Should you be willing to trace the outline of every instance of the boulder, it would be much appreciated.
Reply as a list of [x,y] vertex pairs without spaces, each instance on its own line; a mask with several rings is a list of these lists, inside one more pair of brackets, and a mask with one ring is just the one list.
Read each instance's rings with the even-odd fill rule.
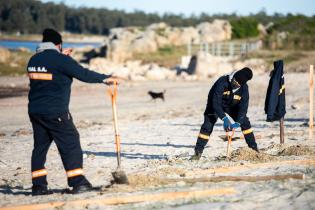
[[122,63],[133,56],[129,49],[129,43],[125,40],[121,40],[115,39],[110,43],[108,51],[109,51],[108,56],[111,61],[118,63]]
[[147,29],[150,30],[158,30],[165,29],[169,27],[165,22],[161,22],[159,23],[154,23],[148,26]]
[[255,73],[263,73],[269,70],[268,65],[263,59],[251,58],[253,59],[249,59],[242,61],[238,61],[234,63],[233,68],[236,70],[246,67],[248,67],[252,69]]
[[132,41],[130,47],[130,51],[133,53],[140,53],[149,52],[153,52],[157,51],[158,47],[158,45],[155,40],[156,35],[154,31],[152,30],[148,30],[150,31],[147,31],[141,36]]
[[213,23],[206,22],[200,23],[197,27],[198,30],[200,35],[200,41],[203,42],[207,43],[220,41],[229,40],[231,39],[232,35],[232,28],[229,22],[224,20],[219,20],[217,19],[212,22]]
[[172,45],[178,46],[182,44],[181,39],[180,41],[181,31],[179,28],[170,28],[165,31],[166,35],[167,36],[170,43]]
[[269,33],[267,33],[267,28],[266,30],[265,26],[260,23],[257,25],[257,28],[261,36],[265,36]]
[[164,69],[162,69],[158,66],[159,65],[153,64],[150,69],[150,70],[146,72],[145,77],[150,80],[165,80],[166,78],[166,76],[163,70]]
[[197,29],[193,27],[186,27],[181,29],[181,33],[179,35],[177,42],[178,45],[187,45],[188,43],[192,43],[196,44],[200,42],[200,37],[199,33]]
[[204,78],[226,74],[232,71],[233,70],[233,66],[229,58],[214,56],[204,52],[199,52],[196,57],[196,64],[195,69],[193,72],[200,78]]

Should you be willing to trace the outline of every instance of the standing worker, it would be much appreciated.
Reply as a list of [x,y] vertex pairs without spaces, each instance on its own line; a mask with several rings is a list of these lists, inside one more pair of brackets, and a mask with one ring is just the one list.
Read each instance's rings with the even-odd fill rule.
[[[195,148],[195,154],[191,158],[191,160],[199,160],[205,147],[208,142],[214,126],[219,117],[223,122],[224,131],[229,131],[240,127],[244,135],[248,147],[258,152],[257,146],[250,122],[247,116],[246,117],[249,101],[249,95],[247,81],[251,79],[253,75],[251,69],[246,67],[229,75],[226,75],[219,78],[212,87],[208,95],[208,99],[206,109],[204,113],[204,122],[201,127],[197,140]],[[226,114],[226,113],[231,116],[235,123],[232,124]]]
[[27,70],[30,81],[30,85],[28,111],[33,130],[34,138],[34,147],[32,153],[31,165],[32,175],[32,196],[45,195],[53,193],[47,187],[47,170],[45,169],[46,155],[53,140],[56,144],[59,152],[68,178],[68,185],[73,188],[69,192],[74,194],[92,190],[92,186],[83,174],[83,155],[81,147],[79,134],[73,122],[72,116],[69,111],[69,105],[71,86],[73,78],[89,83],[104,83],[108,85],[114,82],[116,79],[110,75],[100,74],[84,68],[69,56],[72,50],[68,49],[62,50],[62,37],[58,32],[52,29],[45,29],[43,32],[43,39],[36,50],[36,54],[32,56],[28,63]]

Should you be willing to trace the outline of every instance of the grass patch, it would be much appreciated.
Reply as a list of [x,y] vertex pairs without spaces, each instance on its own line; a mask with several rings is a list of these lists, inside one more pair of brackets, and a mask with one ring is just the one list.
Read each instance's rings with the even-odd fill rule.
[[290,50],[272,50],[274,51],[268,50],[259,50],[261,51],[252,52],[247,55],[248,56],[243,57],[244,61],[245,59],[254,58],[259,58],[264,60],[269,64],[273,64],[274,61],[281,59],[287,64],[297,61],[306,56],[307,56],[307,52]]
[[171,68],[179,64],[181,60],[181,57],[187,54],[187,47],[185,46],[164,46],[166,47],[159,48],[158,51],[151,53],[138,53],[134,55],[132,59],[139,60],[140,60],[144,63],[156,63],[161,66],[168,67],[166,68]]
[[6,61],[2,63],[0,61],[0,76],[15,76],[24,75],[26,72],[26,67],[29,60],[32,55],[33,54],[29,52],[15,51],[10,51],[11,53],[10,58]]

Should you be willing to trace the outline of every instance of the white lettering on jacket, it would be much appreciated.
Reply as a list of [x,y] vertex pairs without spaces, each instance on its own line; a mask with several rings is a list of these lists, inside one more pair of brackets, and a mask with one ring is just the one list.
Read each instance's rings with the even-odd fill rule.
[[28,72],[47,72],[47,69],[44,67],[28,67],[27,71],[28,69]]

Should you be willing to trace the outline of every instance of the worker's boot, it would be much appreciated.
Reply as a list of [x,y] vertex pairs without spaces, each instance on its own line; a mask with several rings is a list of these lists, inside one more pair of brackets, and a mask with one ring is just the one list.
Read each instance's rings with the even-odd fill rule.
[[92,191],[94,190],[91,184],[86,184],[84,185],[74,186],[70,193],[73,194],[77,194],[87,192]]
[[48,195],[53,194],[53,191],[50,190],[46,187],[48,186],[34,185],[32,187],[32,196]]
[[190,160],[193,161],[197,161],[201,158],[202,152],[195,151],[195,154],[191,156]]
[[253,133],[254,132],[250,132],[250,133],[244,135],[246,142],[249,148],[253,149],[254,150],[259,153],[259,152],[256,141],[255,142],[255,137]]
[[205,147],[208,142],[209,138],[209,135],[202,134],[200,133],[197,139],[196,145],[195,148],[195,154],[189,159],[193,161],[195,160],[199,160],[201,157],[203,151]]
[[[79,176],[74,178],[75,179],[77,179],[75,183],[76,184],[71,185],[72,187],[72,189],[68,189],[66,192],[66,193],[71,194],[77,194],[87,192],[95,190],[94,189],[89,181],[83,176]],[[78,181],[79,180],[81,181]]]

